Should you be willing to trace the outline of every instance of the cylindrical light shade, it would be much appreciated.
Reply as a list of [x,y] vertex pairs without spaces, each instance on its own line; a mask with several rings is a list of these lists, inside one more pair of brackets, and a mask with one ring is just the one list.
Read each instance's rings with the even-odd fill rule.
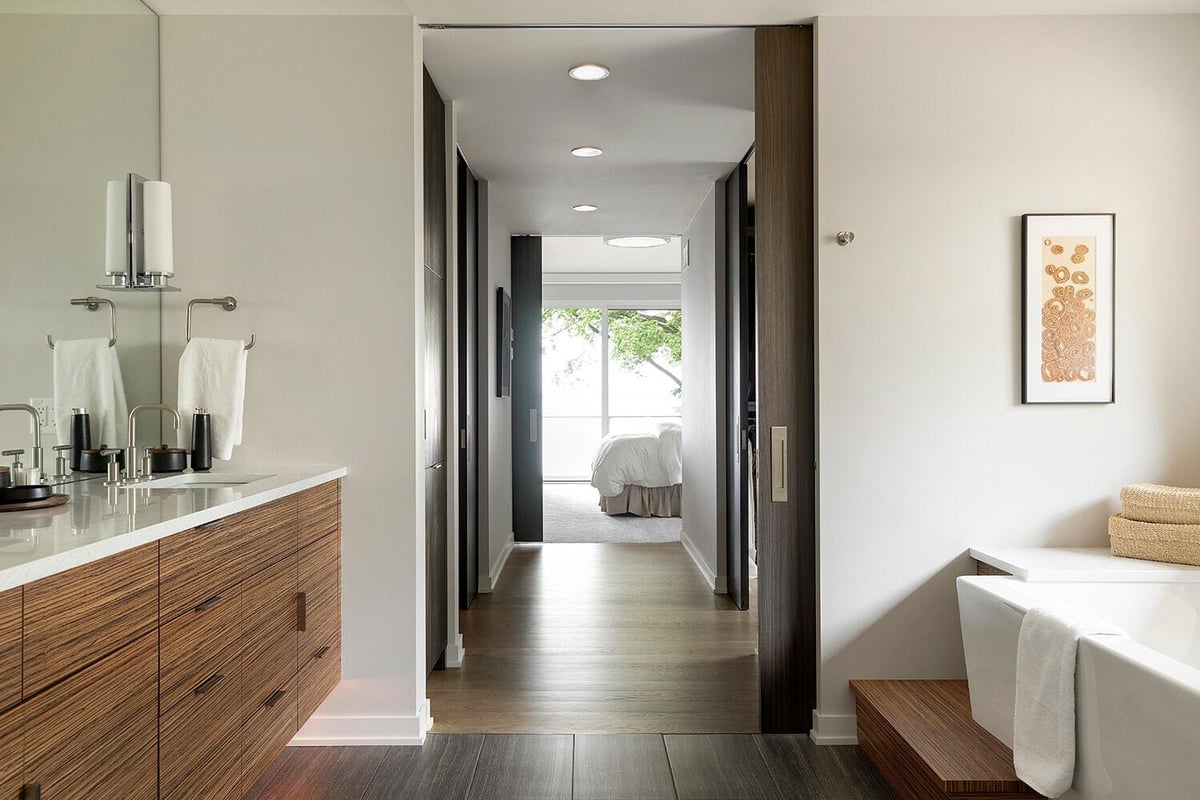
[[126,181],[108,181],[106,195],[106,244],[105,273],[109,276],[128,273],[128,228],[126,190]]
[[171,188],[169,183],[161,181],[146,181],[144,185],[144,213],[145,271],[150,274],[174,275]]

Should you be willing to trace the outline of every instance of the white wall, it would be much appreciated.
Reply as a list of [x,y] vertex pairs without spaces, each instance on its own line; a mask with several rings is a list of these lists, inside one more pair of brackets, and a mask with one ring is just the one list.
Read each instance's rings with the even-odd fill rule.
[[425,698],[424,494],[419,432],[423,401],[423,338],[421,160],[421,53],[419,31],[411,17],[170,16],[162,18],[162,145],[164,178],[173,183],[176,257],[183,294],[169,296],[166,317],[167,399],[175,397],[175,365],[183,343],[183,307],[189,297],[234,294],[240,302],[236,313],[206,313],[203,330],[211,335],[257,336],[257,347],[249,354],[244,445],[235,452],[234,465],[339,463],[349,466],[343,494],[343,682],[301,734],[313,742],[420,742],[428,710]]
[[607,303],[613,305],[628,303],[636,307],[652,307],[647,304],[660,304],[672,309],[681,305],[681,284],[679,274],[668,274],[633,276],[597,273],[589,274],[567,273],[543,273],[543,304],[547,306],[555,305],[565,307]]
[[487,235],[480,248],[480,295],[479,300],[480,340],[486,342],[479,352],[480,365],[486,365],[487,383],[487,412],[479,415],[479,483],[480,489],[479,586],[481,593],[491,591],[513,546],[512,473],[512,422],[511,397],[496,398],[496,290],[501,286],[511,294],[511,234],[490,186],[486,181],[480,181],[478,202],[479,230]]
[[[1200,17],[905,18],[821,18],[817,38],[821,662],[818,734],[854,733],[848,678],[962,677],[964,672],[953,578],[971,570],[965,552],[971,545],[1105,545],[1107,520],[1123,483],[1151,480],[1200,485],[1200,317],[1193,309],[1200,292],[1200,268],[1189,236],[1200,210]],[[1117,214],[1116,405],[1020,406],[1019,215],[1047,211],[1111,211]],[[856,231],[854,245],[839,248],[831,237],[842,228]]]
[[724,355],[725,339],[725,262],[724,183],[719,183],[711,190],[682,236],[689,243],[690,265],[684,268],[681,278],[681,303],[683,323],[683,543],[716,591],[725,592],[725,554],[726,510],[724,421],[726,408]]

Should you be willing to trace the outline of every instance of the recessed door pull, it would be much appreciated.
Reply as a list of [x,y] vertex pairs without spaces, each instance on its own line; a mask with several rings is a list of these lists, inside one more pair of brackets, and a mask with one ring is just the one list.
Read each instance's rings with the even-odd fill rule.
[[330,651],[331,647],[329,646],[322,646],[314,655],[315,658],[320,659],[322,658]]
[[193,693],[197,696],[203,695],[208,693],[224,680],[224,676],[218,673],[212,675],[194,688]]
[[286,694],[286,690],[279,689],[272,693],[265,703],[266,708],[273,708],[281,701]]
[[770,430],[771,458],[771,465],[770,486],[772,502],[788,502],[788,430],[786,426],[772,426]]
[[197,605],[194,609],[194,613],[202,613],[212,609],[219,605],[224,601],[221,595],[215,595]]

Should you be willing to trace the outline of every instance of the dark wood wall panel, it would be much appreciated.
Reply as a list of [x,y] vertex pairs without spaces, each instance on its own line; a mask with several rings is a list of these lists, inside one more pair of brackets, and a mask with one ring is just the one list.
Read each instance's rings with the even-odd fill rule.
[[424,124],[423,128],[424,158],[424,239],[425,265],[441,277],[446,278],[447,242],[446,187],[445,104],[429,72],[424,70]]
[[747,167],[743,162],[728,177],[725,184],[726,200],[726,386],[727,418],[726,422],[727,520],[726,554],[727,558],[727,582],[730,599],[742,610],[749,609],[749,477],[747,440],[750,361],[748,326],[753,323],[750,311],[752,299],[749,295],[749,220],[747,192]]
[[[770,27],[756,30],[756,204],[755,231],[758,319],[757,353],[758,429],[762,455],[758,501],[761,711],[763,732],[806,732],[811,728],[816,688],[815,406],[813,103],[813,41],[810,27]],[[770,430],[777,426],[787,427],[787,502],[772,502],[771,484],[775,476],[771,461]]]
[[458,280],[457,301],[459,325],[458,330],[458,404],[460,433],[459,450],[460,484],[459,511],[459,537],[460,607],[467,610],[478,591],[478,532],[479,528],[478,443],[478,417],[480,385],[486,387],[486,373],[481,376],[479,372],[478,334],[479,281],[478,270],[479,233],[478,218],[478,182],[462,154],[457,153],[458,213]]
[[13,706],[21,700],[22,668],[22,611],[23,589],[18,587],[0,593],[0,710]]
[[446,470],[441,466],[425,470],[426,488],[426,578],[428,590],[427,623],[427,669],[431,671],[442,666],[448,636],[447,575],[447,527],[445,498],[447,489],[446,480]]
[[542,239],[536,236],[518,236],[511,239],[513,341],[514,356],[512,367],[512,437],[513,519],[515,539],[522,542],[539,542],[543,540],[542,432],[542,364],[541,341],[542,285]]

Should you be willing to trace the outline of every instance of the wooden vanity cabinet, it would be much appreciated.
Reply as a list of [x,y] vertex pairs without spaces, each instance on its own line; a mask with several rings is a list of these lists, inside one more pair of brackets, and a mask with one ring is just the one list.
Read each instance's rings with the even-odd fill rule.
[[[22,692],[22,587],[0,592],[0,711],[14,706],[20,701]],[[4,729],[0,729],[1,737]]]
[[16,707],[0,714],[0,798],[11,800],[20,797],[20,791],[23,784],[23,735],[22,722],[23,708]]

